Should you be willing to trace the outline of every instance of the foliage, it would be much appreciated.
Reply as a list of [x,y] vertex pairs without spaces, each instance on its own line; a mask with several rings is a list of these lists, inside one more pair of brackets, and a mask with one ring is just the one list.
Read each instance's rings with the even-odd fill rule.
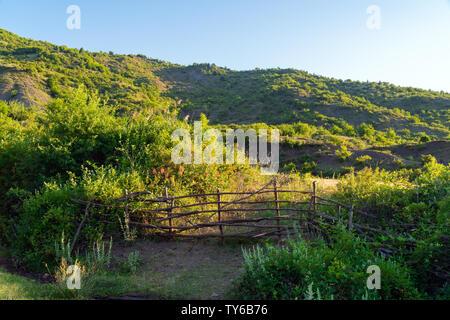
[[356,163],[356,164],[361,165],[365,164],[373,160],[372,159],[369,155],[363,155],[365,156],[361,156],[355,159]]
[[[372,143],[386,144],[395,142],[442,138],[449,136],[449,94],[406,87],[400,87],[385,83],[346,81],[314,75],[300,70],[278,68],[237,72],[211,64],[194,64],[190,66],[181,66],[139,55],[123,55],[74,49],[19,37],[5,30],[0,30],[0,61],[11,70],[24,72],[38,89],[38,96],[60,98],[65,97],[81,83],[90,90],[97,90],[100,98],[118,113],[129,115],[150,108],[154,110],[181,109],[183,115],[197,116],[202,112],[211,120],[211,124],[245,124],[262,122],[272,125],[279,125],[284,135],[309,137],[323,130],[336,135],[352,137],[357,135]],[[19,94],[19,90],[16,96],[23,96],[26,104],[43,105],[45,101]],[[46,87],[41,89],[40,80],[45,79]],[[399,132],[406,129],[410,132]]]
[[[443,275],[447,274],[449,266],[449,213],[448,207],[450,184],[450,166],[437,163],[433,157],[424,158],[426,163],[422,169],[410,170],[404,169],[394,172],[390,172],[383,170],[366,168],[356,173],[350,173],[339,183],[338,192],[334,195],[338,201],[353,202],[358,209],[374,214],[377,218],[377,227],[401,235],[406,238],[418,241],[414,249],[402,257],[414,272],[417,281],[421,283],[421,287],[432,295],[445,286]],[[401,243],[396,242],[388,237],[379,236],[375,238],[381,243],[392,243],[403,247]],[[406,228],[408,224],[414,226]]]
[[131,252],[130,252],[126,261],[122,266],[122,269],[127,272],[130,272],[131,274],[135,274],[142,263],[142,258],[140,255],[139,251],[133,251]]
[[352,152],[348,150],[346,146],[342,145],[340,148],[335,151],[336,156],[342,161],[344,161],[352,155]]
[[[288,244],[280,248],[274,245],[268,244],[263,248],[257,247],[249,251],[244,251],[245,262],[244,266],[245,270],[244,274],[235,287],[236,298],[243,299],[287,299],[292,300],[313,298],[334,299],[360,299],[367,294],[366,282],[368,275],[366,271],[368,266],[377,265],[381,268],[382,282],[381,289],[368,292],[369,299],[412,299],[421,297],[409,275],[409,269],[395,261],[386,259],[370,250],[366,244],[346,231],[339,229],[329,247],[323,240],[308,242],[299,237],[290,240]],[[315,296],[311,292],[320,292]]]
[[87,253],[86,258],[86,262],[90,269],[93,269],[97,271],[102,270],[110,269],[112,257],[111,255],[113,242],[112,237],[109,242],[107,247],[105,247],[105,243],[101,239],[95,242],[92,247],[91,251]]

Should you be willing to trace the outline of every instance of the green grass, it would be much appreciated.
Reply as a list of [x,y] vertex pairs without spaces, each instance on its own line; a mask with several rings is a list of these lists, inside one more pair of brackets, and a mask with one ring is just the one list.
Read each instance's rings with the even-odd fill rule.
[[50,285],[43,285],[35,282],[35,281],[19,276],[11,274],[0,268],[0,300],[35,300],[50,299],[52,295],[52,289]]
[[66,288],[64,283],[58,284],[41,284],[27,278],[9,273],[0,268],[0,300],[59,300],[74,299],[78,300],[87,299],[100,296],[119,296],[130,292],[139,293],[143,295],[150,294],[153,289],[158,289],[158,285],[155,281],[151,281],[145,276],[124,275],[116,272],[111,272],[95,276],[88,279],[82,279],[82,286],[81,290],[70,290]]
[[218,282],[227,281],[223,279],[231,276],[234,270],[230,270],[226,265],[217,266],[219,265],[215,264],[213,269],[208,265],[200,265],[192,269],[183,271],[175,275],[165,282],[163,282],[163,286],[160,291],[161,295],[173,298],[188,299],[206,299],[211,298],[213,294],[220,294],[214,284]]
[[218,266],[214,263],[214,267],[203,265],[171,274],[166,274],[158,272],[153,272],[149,269],[142,269],[134,274],[113,270],[96,274],[86,278],[82,278],[80,290],[68,290],[64,283],[41,284],[27,278],[9,273],[0,268],[0,300],[79,300],[106,297],[117,297],[129,294],[140,295],[144,297],[163,299],[206,299],[216,292],[212,284],[218,281],[223,281],[228,277],[232,276],[233,271],[226,266]]

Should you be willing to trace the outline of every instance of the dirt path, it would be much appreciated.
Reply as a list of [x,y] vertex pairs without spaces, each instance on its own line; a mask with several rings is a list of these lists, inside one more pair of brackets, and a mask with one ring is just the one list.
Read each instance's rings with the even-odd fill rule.
[[[172,299],[184,299],[217,300],[224,299],[232,286],[232,281],[241,275],[243,271],[242,245],[236,243],[223,246],[213,241],[168,241],[140,240],[130,245],[116,243],[113,247],[112,257],[115,265],[113,273],[104,276],[100,276],[93,291],[93,299],[149,300]],[[42,284],[54,281],[48,274],[31,273],[15,268],[5,250],[0,249],[0,268],[7,272],[25,277]],[[127,261],[130,253],[139,251],[141,264],[135,274],[121,273],[120,268]],[[119,288],[119,292],[113,288]]]
[[138,274],[144,282],[151,283],[156,292],[152,292],[166,298],[195,299],[223,299],[229,290],[233,280],[237,278],[243,271],[242,265],[243,261],[241,245],[236,244],[221,246],[215,242],[165,241],[155,241],[145,240],[130,246],[117,246],[113,251],[113,256],[125,262],[132,251],[139,251],[143,264]]

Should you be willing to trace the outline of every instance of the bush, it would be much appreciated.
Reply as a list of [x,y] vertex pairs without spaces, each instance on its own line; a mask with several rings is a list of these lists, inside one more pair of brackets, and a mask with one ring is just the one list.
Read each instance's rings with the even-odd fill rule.
[[298,171],[297,167],[295,163],[290,162],[290,163],[287,164],[283,166],[284,167],[280,170],[283,172],[288,173],[297,173]]
[[[415,247],[402,257],[412,270],[422,289],[430,294],[434,295],[436,290],[446,285],[442,275],[448,272],[450,258],[449,253],[449,214],[450,166],[445,166],[437,163],[435,158],[426,156],[424,160],[425,164],[422,169],[412,170],[403,169],[395,172],[390,172],[383,170],[366,168],[356,173],[348,174],[338,185],[338,191],[335,196],[336,200],[347,203],[352,202],[358,209],[374,214],[377,218],[378,228],[391,231],[417,241]],[[378,241],[397,246],[402,244],[382,236],[376,236]],[[407,228],[403,225],[414,223],[414,227]]]
[[363,155],[365,156],[361,156],[357,158],[356,159],[355,161],[357,165],[363,165],[367,163],[368,162],[372,161],[372,158],[368,155]]
[[71,171],[76,172],[86,160],[99,164],[103,164],[116,152],[116,144],[119,139],[122,127],[119,120],[112,115],[112,109],[105,107],[100,107],[100,102],[95,94],[89,94],[87,90],[82,86],[72,93],[65,99],[57,99],[50,103],[43,118],[43,123],[46,129],[41,142],[44,148],[49,148],[59,150],[66,150],[66,156],[60,155],[55,163],[60,172]]
[[[60,240],[62,232],[67,239],[72,239],[84,213],[84,207],[72,202],[71,198],[102,201],[106,203],[110,200],[120,197],[123,193],[123,188],[132,191],[143,190],[143,182],[137,173],[118,172],[112,168],[98,168],[90,170],[84,168],[82,177],[77,178],[73,176],[65,183],[52,182],[46,183],[43,188],[24,200],[15,221],[17,225],[17,236],[14,240],[14,253],[27,266],[35,270],[43,270],[46,264],[53,264],[55,260],[54,243]],[[102,236],[105,226],[97,223],[94,213],[101,208],[91,208],[91,218],[84,228],[79,243],[86,245],[94,242]]]
[[55,259],[54,245],[59,239],[63,232],[69,237],[73,237],[78,219],[81,215],[78,206],[70,203],[70,198],[75,197],[80,190],[67,184],[62,186],[47,184],[43,189],[27,199],[23,203],[18,221],[17,232],[17,238],[14,242],[14,252],[27,267],[36,270],[44,270],[45,263],[53,263]]
[[430,142],[431,140],[431,138],[425,133],[421,133],[419,138],[419,142],[423,143]]
[[[388,260],[370,250],[365,243],[344,230],[339,230],[333,242],[329,246],[322,240],[308,242],[300,238],[293,239],[285,246],[280,248],[274,245],[267,244],[265,248],[257,247],[248,251],[244,251],[245,262],[244,266],[245,270],[243,275],[235,285],[233,292],[234,297],[238,299],[287,299],[292,300],[308,298],[308,287],[312,285],[314,290],[319,292],[324,299],[360,299],[365,296],[371,299],[413,299],[421,297],[409,275],[410,269],[393,260]],[[381,273],[381,290],[367,290],[366,282],[369,275],[366,272],[369,265],[376,265],[380,267]]]
[[346,146],[342,145],[340,148],[335,151],[335,155],[337,156],[339,160],[344,161],[352,155],[352,152],[348,150]]

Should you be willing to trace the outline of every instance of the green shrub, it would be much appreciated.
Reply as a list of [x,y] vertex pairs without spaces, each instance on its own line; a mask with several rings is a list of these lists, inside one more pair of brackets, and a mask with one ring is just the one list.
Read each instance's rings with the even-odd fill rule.
[[302,166],[301,171],[303,173],[307,173],[311,172],[312,173],[316,170],[317,166],[317,163],[314,161],[305,161]]
[[[416,240],[414,247],[406,250],[407,254],[402,257],[412,271],[415,278],[420,284],[421,289],[432,295],[446,284],[441,275],[448,271],[450,261],[449,252],[450,245],[448,240],[450,236],[448,201],[450,186],[450,166],[439,165],[434,158],[426,157],[426,163],[422,169],[410,170],[403,169],[395,172],[390,172],[383,170],[366,168],[356,173],[350,173],[338,184],[338,192],[334,195],[339,202],[354,203],[357,208],[373,214],[377,217],[377,228],[389,230],[406,238]],[[405,248],[402,243],[384,236],[375,236],[376,240]],[[413,223],[414,227],[405,228],[404,225]]]
[[421,157],[421,161],[423,165],[431,164],[435,164],[437,163],[436,158],[431,155],[422,155]]
[[85,257],[88,268],[92,269],[98,272],[104,271],[110,268],[112,259],[111,252],[112,254],[112,248],[113,242],[112,237],[109,242],[107,247],[105,247],[105,244],[102,239],[95,241],[93,245],[91,250],[87,252],[86,257]]
[[106,160],[115,154],[117,141],[120,136],[122,127],[119,120],[112,115],[112,110],[104,106],[100,107],[100,102],[98,98],[95,94],[90,94],[84,87],[80,87],[66,98],[62,99],[56,99],[49,104],[43,118],[43,123],[46,129],[41,142],[44,148],[50,148],[49,151],[65,150],[66,156],[59,154],[59,161],[55,161],[53,165],[58,168],[59,172],[63,172],[68,171],[77,172],[82,164],[87,160],[99,164],[104,164]]
[[357,158],[356,159],[355,161],[357,165],[362,165],[367,163],[373,160],[372,159],[369,155],[363,155],[365,156],[361,156]]
[[5,195],[1,204],[0,205],[0,243],[7,245],[12,245],[14,240],[14,236],[15,230],[14,222],[17,218],[19,216],[21,207],[24,200],[31,196],[31,193],[25,190],[16,188],[11,188]]
[[55,260],[54,243],[60,239],[62,232],[71,239],[80,220],[80,210],[78,206],[70,202],[71,198],[76,197],[81,190],[68,184],[60,186],[53,184],[47,184],[43,189],[24,201],[18,220],[17,231],[17,238],[14,242],[14,249],[15,253],[23,262],[27,266],[36,270],[43,270],[46,263],[53,264]]
[[[14,250],[17,257],[22,260],[25,265],[33,269],[42,270],[46,264],[53,264],[55,260],[54,244],[59,240],[63,232],[66,239],[73,239],[76,230],[83,217],[84,207],[72,202],[71,199],[94,200],[106,202],[119,197],[123,195],[123,188],[132,191],[143,190],[143,182],[137,173],[118,172],[112,168],[98,168],[90,170],[85,168],[81,177],[77,178],[73,176],[65,183],[50,182],[45,184],[43,188],[24,200],[15,220],[17,227],[17,235],[14,239]],[[98,208],[91,208],[91,217],[88,224],[84,226],[78,245],[87,245],[96,241],[103,235],[105,226],[97,222],[95,212],[105,213]],[[119,232],[119,226],[115,227]],[[115,215],[110,218],[115,219]]]
[[290,162],[290,163],[287,164],[283,166],[284,167],[280,170],[283,172],[290,173],[297,173],[298,171],[297,167],[295,163]]
[[339,160],[344,161],[349,158],[352,154],[352,152],[348,150],[346,146],[344,145],[343,144],[340,148],[335,151],[335,155],[337,156]]
[[138,251],[134,251],[130,252],[126,261],[122,262],[121,269],[124,272],[135,274],[137,271],[139,267],[143,263],[143,259]]
[[[406,267],[393,260],[388,260],[370,250],[366,244],[346,231],[340,229],[329,247],[323,240],[308,242],[300,238],[292,239],[286,246],[280,247],[268,244],[264,248],[258,247],[244,252],[245,261],[244,265],[245,271],[233,289],[234,297],[240,299],[304,299],[308,297],[308,287],[312,284],[314,292],[318,291],[323,299],[360,299],[365,296],[371,299],[412,299],[421,297],[409,275],[410,270]],[[381,273],[381,290],[367,290],[366,282],[369,275],[366,272],[369,265],[376,265],[380,267]]]
[[425,133],[421,133],[419,138],[419,142],[425,143],[431,141],[431,138]]
[[373,140],[373,139],[375,135],[375,130],[372,125],[367,125],[366,123],[362,123],[362,124],[358,126],[356,130],[359,136],[369,141]]
[[326,141],[334,145],[341,147],[347,146],[347,141],[344,139],[340,137],[331,135],[326,138]]

